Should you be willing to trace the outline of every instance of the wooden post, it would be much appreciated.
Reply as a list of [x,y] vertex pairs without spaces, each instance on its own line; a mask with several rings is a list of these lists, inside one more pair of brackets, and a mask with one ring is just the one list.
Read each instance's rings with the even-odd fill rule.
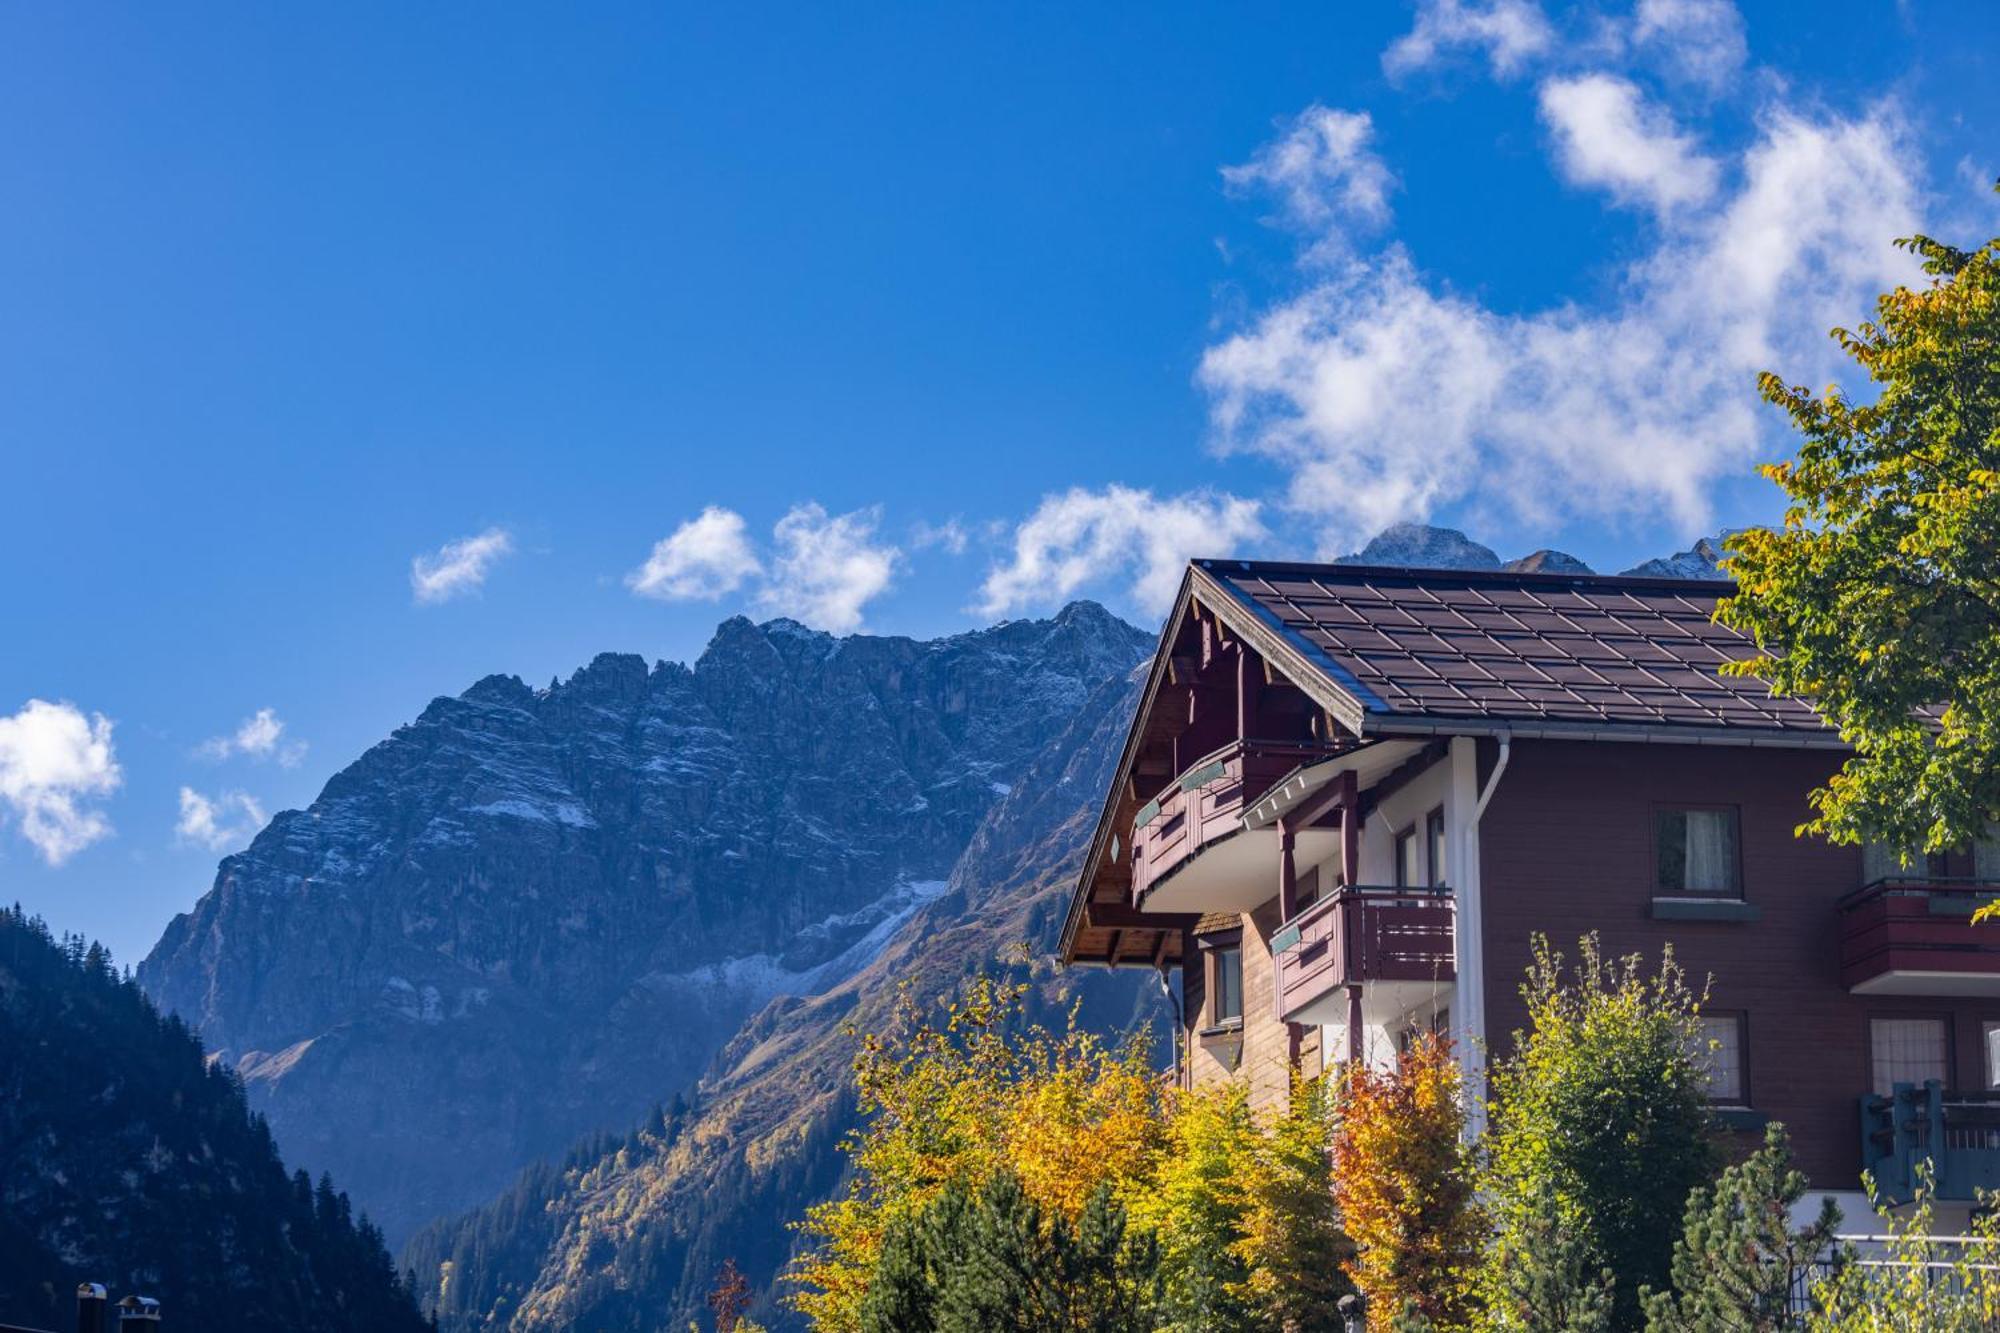
[[1288,821],[1281,817],[1277,824],[1280,840],[1279,893],[1281,923],[1289,924],[1297,914],[1297,881],[1295,861],[1295,834]]
[[1359,1062],[1363,1056],[1363,1038],[1364,1032],[1362,1012],[1362,987],[1356,983],[1347,987],[1348,1008],[1347,1023],[1347,1060],[1351,1063]]
[[1350,888],[1359,882],[1359,844],[1360,832],[1358,775],[1350,768],[1339,776],[1340,789],[1339,804],[1342,811],[1342,842],[1341,851],[1343,878]]

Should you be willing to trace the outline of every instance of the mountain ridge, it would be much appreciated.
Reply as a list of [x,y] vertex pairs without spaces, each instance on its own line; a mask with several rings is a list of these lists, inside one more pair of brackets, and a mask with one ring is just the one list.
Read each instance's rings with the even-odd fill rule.
[[172,923],[138,972],[150,995],[185,1018],[236,1069],[291,1157],[335,1170],[394,1237],[497,1193],[525,1163],[560,1153],[583,1134],[636,1122],[654,1102],[691,1083],[738,1027],[778,994],[815,992],[864,966],[901,923],[937,894],[968,840],[1029,758],[1097,686],[1143,658],[1152,638],[1089,602],[1042,620],[1021,620],[934,640],[827,634],[787,621],[725,620],[692,666],[606,652],[543,691],[501,674],[439,699],[331,779],[307,810],[280,813],[246,851],[223,860],[211,891]]

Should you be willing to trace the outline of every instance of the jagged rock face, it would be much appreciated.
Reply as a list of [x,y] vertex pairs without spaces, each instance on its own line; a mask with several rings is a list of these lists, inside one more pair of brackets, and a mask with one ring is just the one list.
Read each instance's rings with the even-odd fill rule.
[[1408,522],[1394,524],[1382,530],[1358,552],[1341,558],[1337,563],[1480,570],[1501,568],[1501,561],[1494,551],[1454,529]]
[[1706,579],[1727,579],[1727,575],[1717,567],[1724,556],[1721,544],[1728,534],[1724,532],[1713,538],[1704,537],[1696,541],[1690,550],[1679,552],[1667,557],[1652,559],[1625,571],[1627,575],[1657,577]]
[[608,654],[546,691],[494,676],[432,706],[332,780],[309,810],[281,813],[244,853],[224,860],[212,891],[172,924],[139,971],[142,984],[241,1071],[290,1160],[335,1172],[392,1236],[496,1193],[520,1167],[597,1128],[624,1128],[695,1078],[749,1016],[778,994],[815,995],[867,965],[904,920],[937,894],[983,818],[1088,696],[1147,655],[1152,638],[1085,602],[1048,621],[1015,622],[939,641],[821,635],[789,621],[727,621],[693,668]]
[[1510,571],[1559,574],[1589,574],[1593,572],[1584,562],[1564,552],[1547,548],[1543,548],[1523,557],[1507,562],[1504,567]]
[[[917,997],[944,997],[976,971],[1030,982],[1030,1007],[1058,1026],[1076,1005],[1083,1025],[1105,1033],[1152,1027],[1165,1050],[1168,1003],[1146,970],[1058,969],[1050,957],[1106,784],[1144,683],[1143,671],[1104,684],[1048,739],[1012,791],[987,814],[940,894],[900,925],[874,962],[819,996],[774,1002],[742,1027],[704,1076],[687,1114],[623,1138],[578,1147],[561,1169],[532,1169],[505,1196],[469,1214],[425,1228],[402,1255],[422,1300],[446,1333],[588,1329],[611,1333],[682,1328],[704,1316],[703,1300],[725,1258],[739,1265],[758,1290],[753,1316],[775,1331],[801,1328],[799,1317],[780,1307],[781,1273],[800,1240],[791,1225],[840,1186],[843,1161],[837,1144],[856,1123],[850,1078],[856,1031],[879,1031],[906,986]],[[1025,943],[1034,961],[1007,961]]]

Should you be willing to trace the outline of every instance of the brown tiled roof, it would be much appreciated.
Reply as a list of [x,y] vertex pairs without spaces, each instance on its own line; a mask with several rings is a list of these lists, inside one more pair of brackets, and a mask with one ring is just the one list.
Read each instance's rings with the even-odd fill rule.
[[1831,735],[1816,713],[1804,703],[1771,697],[1761,680],[1720,676],[1721,663],[1750,655],[1748,638],[1711,620],[1715,604],[1733,585],[1715,581],[1202,560],[1198,567],[1373,715],[1395,718],[1716,729]]

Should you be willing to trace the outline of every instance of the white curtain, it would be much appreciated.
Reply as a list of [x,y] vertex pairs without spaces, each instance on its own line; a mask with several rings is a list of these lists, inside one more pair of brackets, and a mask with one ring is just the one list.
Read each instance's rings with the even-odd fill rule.
[[1734,854],[1731,835],[1731,822],[1727,811],[1690,810],[1686,815],[1685,888],[1697,892],[1726,892],[1734,889]]
[[1874,1090],[1881,1095],[1889,1095],[1898,1082],[1921,1086],[1928,1080],[1947,1081],[1947,1026],[1943,1019],[1876,1019],[1871,1022],[1871,1038]]

